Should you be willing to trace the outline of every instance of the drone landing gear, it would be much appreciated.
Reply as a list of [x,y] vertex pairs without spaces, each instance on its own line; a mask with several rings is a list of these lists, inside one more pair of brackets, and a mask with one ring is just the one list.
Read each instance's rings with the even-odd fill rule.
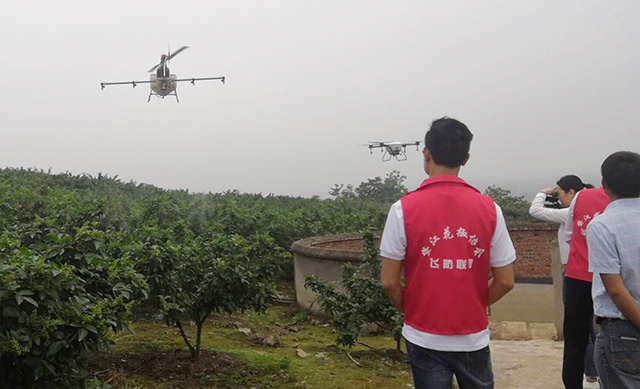
[[152,89],[148,97],[148,102],[149,104],[152,95],[154,95],[162,99],[163,99],[167,96],[175,96],[177,102],[179,103],[179,99],[177,93],[177,91],[175,90],[171,93],[165,96],[155,93]]
[[388,151],[385,151],[383,155],[382,160],[384,162],[390,161],[394,156],[397,161],[406,161],[407,157],[405,153],[401,152],[396,154],[389,153]]

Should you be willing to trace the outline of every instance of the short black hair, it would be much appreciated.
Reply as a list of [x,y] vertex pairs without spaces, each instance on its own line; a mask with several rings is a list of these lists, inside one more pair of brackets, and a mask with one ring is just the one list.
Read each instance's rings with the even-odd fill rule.
[[469,153],[470,145],[473,135],[465,124],[455,119],[445,117],[434,120],[425,136],[425,146],[430,152],[436,164],[452,168],[461,166],[469,157]]
[[602,181],[606,184],[610,191],[619,198],[635,198],[640,197],[640,154],[628,151],[620,151],[612,154],[605,159],[601,166]]

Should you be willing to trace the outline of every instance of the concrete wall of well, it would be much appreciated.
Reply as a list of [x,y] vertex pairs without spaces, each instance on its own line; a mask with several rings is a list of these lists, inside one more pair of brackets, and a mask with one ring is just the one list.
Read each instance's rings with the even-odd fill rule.
[[[563,305],[560,295],[561,289],[560,268],[557,250],[557,225],[541,224],[524,224],[508,226],[509,232],[519,257],[514,266],[516,275],[516,287],[500,301],[491,307],[491,320],[506,321],[521,321],[543,323],[554,323],[561,338]],[[293,244],[296,300],[299,306],[319,312],[319,307],[312,304],[316,296],[304,287],[304,281],[307,274],[313,274],[324,280],[335,282],[339,285],[341,279],[342,267],[346,262],[356,264],[361,261],[362,245],[360,234],[343,234],[315,237],[298,241]]]

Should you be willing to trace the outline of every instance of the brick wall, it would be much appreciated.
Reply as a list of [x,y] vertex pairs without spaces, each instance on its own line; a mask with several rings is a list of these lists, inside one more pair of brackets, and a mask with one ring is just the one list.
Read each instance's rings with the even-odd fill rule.
[[[552,283],[550,249],[552,245],[556,245],[558,224],[533,223],[531,224],[513,224],[508,226],[508,230],[515,247],[517,255],[517,259],[514,265],[517,282],[534,283]],[[362,250],[362,241],[353,237],[357,235],[345,234],[343,238],[336,238],[329,240],[323,240],[320,236],[313,246],[319,249]]]
[[517,255],[517,259],[514,265],[517,282],[551,283],[551,268],[550,249],[552,245],[556,245],[558,224],[534,223],[536,224],[515,224],[508,226],[508,229],[516,250]]

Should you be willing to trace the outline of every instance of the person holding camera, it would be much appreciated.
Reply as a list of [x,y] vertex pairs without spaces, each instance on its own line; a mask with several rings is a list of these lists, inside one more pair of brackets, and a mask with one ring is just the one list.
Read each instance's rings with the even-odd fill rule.
[[[558,239],[560,259],[562,266],[562,278],[563,282],[562,295],[563,302],[566,306],[565,291],[565,273],[569,255],[570,247],[565,238],[565,223],[572,223],[572,220],[568,220],[570,216],[570,211],[569,207],[577,193],[584,189],[589,189],[594,188],[593,185],[583,183],[581,179],[575,175],[566,175],[557,181],[555,188],[542,190],[534,197],[529,211],[532,216],[543,221],[560,224],[558,231]],[[583,362],[584,366],[583,388],[599,388],[598,381],[598,375],[594,361],[594,351],[595,333],[593,327],[593,323],[590,323],[589,334],[589,339]]]
[[565,224],[569,216],[569,206],[575,195],[581,190],[587,188],[593,188],[593,185],[583,183],[581,179],[575,175],[566,175],[558,180],[555,188],[544,189],[537,193],[532,202],[529,211],[530,215],[540,220],[552,223],[559,223],[558,236],[560,259],[563,269],[562,274],[564,280],[564,271],[568,261],[569,249],[569,244],[565,241],[564,234]]

